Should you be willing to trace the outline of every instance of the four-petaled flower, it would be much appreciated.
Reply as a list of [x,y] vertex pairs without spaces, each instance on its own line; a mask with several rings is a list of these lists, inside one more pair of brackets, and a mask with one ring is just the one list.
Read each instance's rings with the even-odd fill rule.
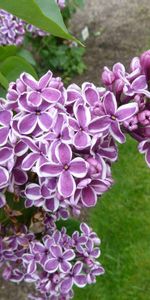
[[60,246],[56,245],[52,245],[50,249],[51,251],[52,257],[46,261],[44,267],[46,272],[47,271],[48,273],[52,273],[59,269],[61,272],[65,273],[69,272],[72,266],[70,262],[68,262],[72,260],[75,258],[75,254],[73,250],[71,249],[69,249],[63,252]]
[[59,177],[58,184],[58,192],[64,197],[69,197],[75,193],[76,187],[74,177],[78,178],[82,178],[86,175],[88,168],[88,166],[84,159],[83,159],[79,157],[75,158],[72,161],[72,152],[70,146],[62,143],[56,148],[56,155],[58,162],[59,163],[46,163],[41,166],[39,175],[42,177],[48,176],[51,177]]
[[130,118],[135,114],[136,114],[138,110],[138,106],[137,103],[130,103],[122,105],[118,108],[117,107],[117,102],[115,97],[113,93],[109,92],[107,92],[104,97],[103,100],[104,115],[100,117],[93,119],[89,126],[89,130],[93,133],[100,132],[105,129],[108,129],[112,136],[120,143],[124,143],[125,141],[125,136],[122,132],[120,128],[120,123],[121,123]]

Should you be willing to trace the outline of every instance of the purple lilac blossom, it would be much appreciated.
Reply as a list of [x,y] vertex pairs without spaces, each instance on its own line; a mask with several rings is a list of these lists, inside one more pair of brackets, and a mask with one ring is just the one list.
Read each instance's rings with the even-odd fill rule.
[[[43,237],[40,242],[36,238],[35,234],[27,230],[27,227],[23,226],[20,230],[19,235],[16,231],[15,226],[11,226],[0,238],[0,260],[3,271],[2,275],[4,279],[13,282],[19,283],[22,281],[35,284],[38,294],[29,296],[29,299],[43,299],[50,300],[57,299],[62,300],[71,299],[73,295],[73,285],[82,288],[87,285],[95,282],[97,276],[104,274],[104,269],[98,261],[97,259],[100,255],[100,251],[97,247],[99,244],[99,240],[95,233],[83,222],[80,226],[81,232],[77,231],[76,235],[69,236],[64,227],[59,232],[54,225],[51,229],[51,235],[46,230],[46,226],[43,233]],[[79,245],[82,245],[82,253],[80,250]],[[9,236],[10,232],[14,233]],[[78,243],[78,247],[76,247],[76,243]]]
[[[32,209],[38,216],[36,222],[34,212],[28,228],[24,226],[18,228],[9,226],[5,228],[0,224],[1,235],[0,240],[0,265],[4,265],[3,277],[13,282],[33,282],[40,296],[31,295],[29,299],[60,300],[70,300],[73,296],[73,285],[83,287],[87,284],[95,283],[96,276],[103,274],[104,270],[97,260],[100,254],[99,248],[100,241],[96,234],[84,223],[80,225],[80,231],[74,231],[71,237],[66,233],[66,229],[57,230],[56,221],[69,219],[70,214],[77,217],[84,207],[88,208],[96,205],[98,200],[113,184],[111,172],[111,166],[117,159],[118,155],[117,142],[125,143],[125,133],[128,133],[139,142],[139,152],[145,154],[146,163],[150,168],[150,133],[149,74],[149,53],[145,52],[140,58],[134,58],[131,63],[131,72],[127,73],[121,63],[116,63],[111,71],[106,66],[102,78],[106,88],[97,87],[92,83],[83,83],[81,87],[73,84],[65,88],[60,77],[55,78],[50,70],[37,81],[30,74],[24,73],[14,82],[10,83],[5,100],[1,98],[0,113],[0,207],[14,223],[14,218],[22,212],[9,211],[8,196],[13,193],[12,201],[21,201],[25,208]],[[37,234],[41,235],[41,240],[37,239]]]
[[111,70],[104,66],[104,70],[102,74],[102,81],[107,89],[116,96],[117,104],[119,106],[119,110],[125,105],[130,105],[137,102],[138,108],[135,114],[131,115],[131,117],[123,120],[123,124],[124,131],[131,135],[133,138],[139,142],[138,148],[140,153],[144,153],[146,162],[149,167],[150,165],[150,109],[150,60],[150,50],[146,50],[140,57],[134,57],[130,64],[130,72],[126,71],[124,66],[120,63],[115,64]]
[[[11,14],[6,11],[1,9],[0,12],[0,45],[19,45],[23,44],[24,38],[26,33],[31,33],[33,37],[37,37],[38,36],[43,37],[48,35],[50,34],[42,30],[31,24],[27,24],[26,22]],[[55,0],[56,4],[58,5],[60,9],[64,9],[66,5],[65,0]]]
[[0,10],[0,29],[1,27],[0,34],[0,45],[18,45],[23,43],[25,32],[24,26],[24,22],[18,18],[7,12],[3,10]]

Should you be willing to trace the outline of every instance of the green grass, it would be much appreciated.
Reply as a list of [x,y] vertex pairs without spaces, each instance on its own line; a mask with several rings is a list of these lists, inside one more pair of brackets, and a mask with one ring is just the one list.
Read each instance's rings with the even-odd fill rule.
[[75,289],[75,300],[150,300],[150,183],[150,172],[144,161],[144,156],[140,155],[137,150],[137,143],[129,138],[126,144],[120,146],[119,156],[119,160],[113,167],[113,176],[115,180],[115,184],[112,189],[101,198],[95,208],[90,211],[89,216],[89,223],[101,238],[102,243],[101,248],[102,254],[100,260],[105,269],[105,275],[99,277],[96,284],[82,289]]

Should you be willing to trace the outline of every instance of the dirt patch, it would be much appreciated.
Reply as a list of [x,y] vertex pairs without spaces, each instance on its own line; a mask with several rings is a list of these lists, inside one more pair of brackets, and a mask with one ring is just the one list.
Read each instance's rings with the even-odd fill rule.
[[75,29],[76,36],[87,25],[89,29],[90,37],[86,42],[86,47],[85,62],[87,66],[86,72],[73,80],[80,84],[83,81],[92,81],[98,85],[100,81],[100,75],[104,66],[111,67],[114,63],[119,61],[128,66],[131,58],[140,54],[144,50],[150,48],[150,25],[149,27],[150,9],[149,0],[142,0],[144,1],[136,0],[132,1],[124,0],[113,0],[109,1],[101,0],[87,0],[86,3],[85,8],[77,12],[73,19],[72,25],[72,29]]
[[[98,85],[100,81],[100,75],[104,65],[111,67],[114,63],[119,61],[128,66],[129,62],[132,57],[140,54],[140,52],[150,47],[150,28],[149,24],[150,16],[150,9],[149,0],[113,0],[109,1],[103,0],[85,0],[85,8],[77,12],[72,21],[72,28],[76,35],[86,26],[89,28],[90,36],[86,43],[86,49],[85,62],[87,66],[87,70],[84,74],[71,80],[79,84],[84,81],[91,81]],[[0,300],[26,300],[29,290],[28,285],[21,285],[17,286],[0,280]]]

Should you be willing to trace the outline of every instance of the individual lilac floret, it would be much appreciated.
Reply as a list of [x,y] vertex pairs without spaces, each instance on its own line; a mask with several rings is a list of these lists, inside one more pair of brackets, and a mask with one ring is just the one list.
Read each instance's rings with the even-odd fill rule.
[[76,108],[75,106],[74,112],[76,119],[72,118],[69,119],[69,124],[71,128],[72,129],[76,132],[75,133],[73,140],[73,143],[76,148],[81,150],[89,146],[90,146],[91,140],[90,136],[88,132],[88,126],[90,123],[91,119],[91,115],[88,107],[86,107],[82,104],[79,104]]
[[58,191],[61,195],[65,197],[69,197],[73,194],[75,193],[76,186],[75,182],[74,177],[81,178],[82,178],[86,175],[87,171],[87,165],[84,159],[80,158],[74,158],[72,161],[72,153],[71,148],[67,145],[63,144],[59,144],[56,150],[57,162],[53,163],[45,163],[40,169],[40,176],[47,176],[54,177],[59,176],[58,185]]
[[102,130],[101,128],[109,130],[111,134],[118,142],[123,143],[125,142],[125,137],[120,128],[120,124],[126,120],[130,118],[137,113],[138,109],[137,103],[133,103],[125,104],[117,108],[117,102],[115,97],[113,93],[109,92],[107,92],[103,98],[103,102],[104,116],[102,116],[93,120],[89,126],[89,130],[92,132],[98,132]]

